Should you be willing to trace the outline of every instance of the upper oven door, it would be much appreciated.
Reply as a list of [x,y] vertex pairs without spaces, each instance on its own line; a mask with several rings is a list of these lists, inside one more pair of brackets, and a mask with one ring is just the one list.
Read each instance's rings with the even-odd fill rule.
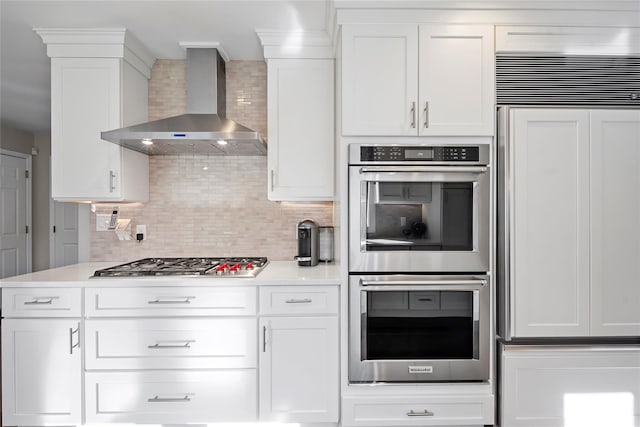
[[353,272],[484,272],[489,271],[490,180],[487,166],[358,166],[349,166],[349,270]]

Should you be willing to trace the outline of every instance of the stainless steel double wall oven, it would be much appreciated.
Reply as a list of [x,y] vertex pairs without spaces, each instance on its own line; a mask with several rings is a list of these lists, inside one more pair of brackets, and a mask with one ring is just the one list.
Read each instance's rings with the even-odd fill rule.
[[351,383],[453,381],[483,381],[489,377],[490,315],[490,293],[488,279],[490,256],[490,198],[489,145],[448,146],[398,145],[374,145],[352,144],[349,148],[349,331],[350,350],[349,377]]

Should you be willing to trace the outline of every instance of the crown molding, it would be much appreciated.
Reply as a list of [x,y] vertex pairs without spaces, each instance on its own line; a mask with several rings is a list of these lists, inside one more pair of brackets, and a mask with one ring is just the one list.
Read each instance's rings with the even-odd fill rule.
[[39,36],[46,45],[47,55],[51,58],[123,58],[149,79],[151,69],[156,59],[131,33],[124,28],[33,28],[34,32]]
[[331,59],[335,57],[333,39],[326,31],[311,31],[293,30],[289,31],[256,29],[256,33],[263,47],[263,52],[265,59],[274,58],[296,58],[319,59]]

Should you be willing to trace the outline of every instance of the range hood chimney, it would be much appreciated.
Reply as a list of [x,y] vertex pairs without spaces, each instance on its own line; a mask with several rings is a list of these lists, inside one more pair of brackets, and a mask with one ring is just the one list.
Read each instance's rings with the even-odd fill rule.
[[216,48],[187,48],[187,114],[135,125],[119,129],[102,132],[100,138],[149,155],[169,155],[190,154],[213,155],[256,156],[266,155],[266,144],[258,133],[226,118],[226,92],[225,63]]

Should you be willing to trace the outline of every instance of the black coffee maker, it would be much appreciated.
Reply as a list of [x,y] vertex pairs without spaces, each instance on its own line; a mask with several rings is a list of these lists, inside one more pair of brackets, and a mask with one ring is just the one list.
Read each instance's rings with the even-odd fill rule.
[[295,257],[299,266],[316,266],[319,262],[319,243],[318,224],[310,219],[306,219],[298,223],[297,228],[298,256]]

